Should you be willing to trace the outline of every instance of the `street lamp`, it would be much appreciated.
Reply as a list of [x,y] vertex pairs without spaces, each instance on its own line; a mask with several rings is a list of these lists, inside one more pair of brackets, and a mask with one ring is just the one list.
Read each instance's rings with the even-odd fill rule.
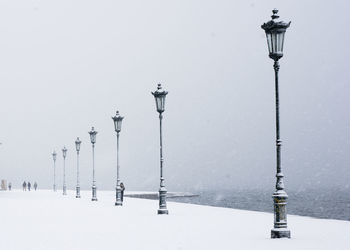
[[164,112],[165,108],[164,109],[165,103],[165,98],[168,93],[167,91],[163,90],[161,84],[158,84],[157,91],[153,92],[152,93],[155,98],[157,111],[159,113],[160,127],[160,178],[159,199],[159,205],[158,214],[168,214],[167,206],[166,203],[166,199],[167,191],[165,187],[164,179],[163,174],[163,159],[162,138],[162,120],[163,116],[162,113]]
[[286,30],[290,25],[290,22],[287,23],[279,20],[278,12],[277,8],[273,10],[272,20],[269,21],[260,27],[265,30],[266,34],[269,52],[269,57],[274,60],[275,82],[275,91],[276,113],[276,149],[277,159],[276,190],[273,194],[274,206],[274,227],[271,231],[271,238],[290,238],[290,231],[287,227],[287,216],[286,207],[288,196],[284,189],[283,176],[281,166],[281,148],[282,142],[280,138],[279,106],[279,97],[278,74],[280,66],[278,61],[283,55],[283,49],[284,37]]
[[115,130],[117,134],[117,174],[116,193],[116,200],[115,205],[118,206],[122,206],[123,204],[122,200],[121,199],[121,189],[120,185],[119,168],[120,170],[119,161],[119,134],[121,130],[122,121],[124,117],[120,116],[119,111],[116,111],[116,115],[113,117],[112,118],[114,122]]
[[55,150],[52,154],[54,163],[54,178],[53,191],[56,192],[56,162],[57,154]]
[[65,162],[67,150],[65,146],[64,147],[63,149],[62,149],[64,161],[62,162],[64,163],[63,166],[63,195],[67,195],[66,190],[66,181],[65,176],[66,178],[65,173]]
[[80,194],[80,190],[79,173],[79,156],[80,148],[81,140],[80,142],[79,138],[78,136],[75,142],[77,154],[77,179],[76,194],[76,198],[81,198]]
[[96,135],[98,132],[94,130],[94,128],[93,126],[90,132],[89,131],[91,143],[92,143],[92,149],[93,167],[93,175],[92,192],[92,201],[97,201],[96,193],[95,176],[95,166],[94,149],[96,141]]

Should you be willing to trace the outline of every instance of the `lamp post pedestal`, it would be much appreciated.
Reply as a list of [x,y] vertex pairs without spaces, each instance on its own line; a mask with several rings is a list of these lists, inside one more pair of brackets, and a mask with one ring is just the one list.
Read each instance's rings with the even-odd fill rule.
[[81,198],[80,193],[80,186],[76,186],[76,198]]
[[[163,183],[163,187],[161,182],[161,186],[159,190],[159,205],[158,214],[167,214],[169,213],[167,208],[166,201],[167,190],[164,185],[164,183]],[[163,179],[162,183],[163,181],[164,181]]]
[[122,206],[123,204],[121,198],[121,189],[120,185],[119,180],[118,180],[116,188],[116,200],[115,205],[118,206]]
[[283,190],[276,190],[276,192],[272,195],[274,202],[274,227],[271,231],[271,238],[290,238],[291,236],[290,230],[287,227],[287,219],[286,206],[288,197],[287,193]]
[[66,190],[66,186],[64,184],[63,189],[63,195],[67,195]]
[[95,201],[97,201],[96,193],[96,189],[97,189],[95,185],[93,185],[92,188],[92,199],[90,200]]

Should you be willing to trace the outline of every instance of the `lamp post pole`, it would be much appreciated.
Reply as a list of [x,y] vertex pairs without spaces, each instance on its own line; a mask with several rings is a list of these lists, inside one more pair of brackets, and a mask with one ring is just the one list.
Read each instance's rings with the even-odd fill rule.
[[76,198],[81,198],[80,193],[80,189],[79,172],[79,160],[80,146],[81,142],[78,137],[76,141],[75,142],[77,154],[77,179],[76,194]]
[[63,165],[63,195],[67,195],[66,190],[66,181],[65,168],[65,164],[66,154],[67,150],[65,146],[62,150],[63,154],[63,160],[64,158]]
[[116,200],[115,205],[117,206],[121,206],[123,205],[122,196],[121,192],[122,192],[120,185],[120,174],[119,155],[119,137],[121,129],[122,121],[124,117],[120,116],[119,111],[117,111],[115,116],[113,117],[112,118],[114,122],[115,130],[117,134],[117,173],[116,192]]
[[94,151],[95,149],[96,137],[97,131],[94,130],[94,127],[91,128],[93,129],[89,132],[92,145],[92,154],[93,170],[93,174],[92,191],[92,201],[97,201],[96,193],[96,189],[95,174],[95,155]]
[[54,178],[53,183],[53,191],[56,192],[56,160],[57,154],[55,151],[52,153],[54,164],[54,176],[53,180]]
[[286,207],[288,196],[284,189],[283,176],[281,165],[281,150],[282,142],[280,136],[280,128],[279,105],[279,80],[278,75],[280,67],[279,64],[279,60],[283,55],[283,47],[284,37],[286,30],[290,25],[290,23],[279,21],[278,10],[274,9],[273,11],[272,20],[266,23],[261,26],[265,31],[268,43],[269,53],[269,57],[274,60],[275,84],[275,99],[276,121],[276,163],[277,167],[276,180],[276,189],[272,196],[274,203],[274,227],[271,231],[271,238],[290,238],[290,231],[287,226],[287,216]]
[[164,112],[165,108],[165,98],[168,93],[167,91],[162,90],[162,86],[159,83],[157,89],[154,93],[153,91],[152,93],[155,98],[157,110],[159,114],[160,128],[160,178],[159,199],[159,205],[158,214],[167,214],[169,213],[167,207],[166,201],[167,191],[165,187],[165,182],[163,173],[164,161],[163,157],[162,126],[162,121],[163,117],[162,113]]

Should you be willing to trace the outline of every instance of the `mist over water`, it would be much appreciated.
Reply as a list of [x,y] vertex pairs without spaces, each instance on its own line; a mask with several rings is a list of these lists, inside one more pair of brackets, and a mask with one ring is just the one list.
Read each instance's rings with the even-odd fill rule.
[[[346,220],[350,220],[350,200],[349,189],[344,190],[337,188],[325,188],[321,189],[313,189],[287,190],[289,197],[287,207],[288,214],[307,216],[319,218]],[[216,190],[199,192],[197,197],[182,197],[169,199],[169,201],[173,201],[223,207],[266,212],[273,212],[273,207],[272,192],[267,190],[257,189],[233,189],[231,190]]]

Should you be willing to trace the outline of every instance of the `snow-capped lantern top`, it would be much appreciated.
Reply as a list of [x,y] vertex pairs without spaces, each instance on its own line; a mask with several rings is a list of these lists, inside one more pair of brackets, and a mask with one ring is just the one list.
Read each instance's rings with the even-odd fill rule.
[[279,16],[277,15],[278,11],[277,9],[272,10],[273,14],[271,17],[273,19],[262,25],[261,28],[264,29],[266,34],[269,52],[269,57],[276,61],[280,59],[283,55],[283,51],[284,37],[286,30],[290,25],[291,22],[284,22],[279,20]]

